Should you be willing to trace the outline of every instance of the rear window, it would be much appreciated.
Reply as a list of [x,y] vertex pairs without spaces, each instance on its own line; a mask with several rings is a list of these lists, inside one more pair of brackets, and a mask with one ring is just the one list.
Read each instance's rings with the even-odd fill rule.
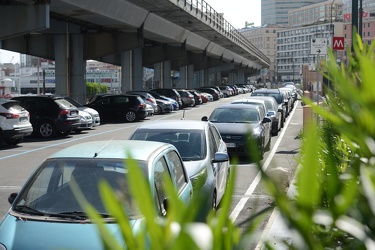
[[24,108],[20,106],[18,102],[7,102],[1,105],[6,109],[10,111],[15,110],[20,111],[24,110]]
[[63,108],[67,108],[76,107],[68,101],[62,98],[60,99],[55,99],[54,102],[58,104],[59,107]]

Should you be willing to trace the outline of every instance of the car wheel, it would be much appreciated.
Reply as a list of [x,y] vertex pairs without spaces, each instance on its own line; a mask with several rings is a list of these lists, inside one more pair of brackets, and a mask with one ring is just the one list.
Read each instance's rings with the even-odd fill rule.
[[127,111],[125,114],[125,118],[127,122],[133,122],[135,121],[137,117],[135,112],[131,110]]
[[157,110],[155,114],[160,115],[158,114],[162,114],[162,109],[158,104],[157,106]]
[[64,132],[61,132],[61,135],[66,136],[70,134],[71,134],[72,130],[73,129],[70,129]]
[[11,146],[14,146],[21,142],[22,142],[23,138],[23,137],[19,138],[3,138],[5,142],[6,143]]
[[39,135],[43,138],[51,138],[55,136],[57,131],[54,125],[51,121],[43,121],[39,122],[37,129]]

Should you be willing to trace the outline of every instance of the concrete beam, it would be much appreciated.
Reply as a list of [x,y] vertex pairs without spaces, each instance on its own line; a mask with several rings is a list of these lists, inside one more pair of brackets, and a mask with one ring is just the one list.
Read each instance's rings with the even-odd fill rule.
[[186,51],[184,46],[183,45],[179,46],[173,46],[163,45],[165,46],[147,47],[143,48],[143,63],[144,67],[147,67],[152,68],[155,63],[163,62],[164,61],[168,61],[179,58],[183,57],[186,55]]
[[49,28],[49,4],[36,4],[34,5],[2,5],[0,9],[0,28],[0,41],[5,39],[43,30]]

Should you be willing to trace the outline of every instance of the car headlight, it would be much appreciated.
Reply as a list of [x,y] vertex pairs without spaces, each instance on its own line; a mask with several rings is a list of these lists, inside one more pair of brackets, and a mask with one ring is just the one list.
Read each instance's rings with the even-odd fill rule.
[[202,187],[203,187],[206,182],[208,174],[207,172],[207,168],[205,166],[200,172],[190,178],[192,183],[193,187],[194,190],[198,190]]
[[1,242],[0,245],[0,250],[7,250],[7,249]]

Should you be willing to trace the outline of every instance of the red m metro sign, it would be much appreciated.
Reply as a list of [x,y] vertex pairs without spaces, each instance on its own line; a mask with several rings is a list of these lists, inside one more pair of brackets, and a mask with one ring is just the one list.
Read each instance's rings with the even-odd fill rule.
[[345,46],[344,37],[333,37],[332,42],[332,49],[335,50],[345,50]]

